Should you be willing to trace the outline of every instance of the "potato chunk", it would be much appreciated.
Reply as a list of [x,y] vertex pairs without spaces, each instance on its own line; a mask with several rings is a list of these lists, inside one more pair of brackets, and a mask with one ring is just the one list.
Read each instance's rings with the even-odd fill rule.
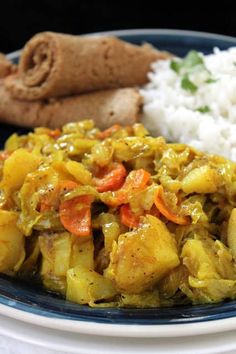
[[194,169],[187,174],[182,181],[182,190],[186,193],[188,194],[193,193],[215,193],[217,189],[217,187],[219,183],[219,177],[216,170],[215,170],[207,165],[206,165]]
[[19,189],[22,185],[27,174],[34,171],[38,166],[40,162],[40,158],[36,155],[33,154],[22,148],[21,148],[12,153],[12,155],[5,161],[3,169],[3,178],[1,184],[7,191],[13,191]]
[[227,236],[227,242],[233,256],[234,260],[236,260],[236,208],[234,208],[231,213],[228,223]]
[[111,299],[115,296],[117,292],[113,283],[111,280],[106,278],[93,270],[81,266],[77,266],[77,267],[69,269],[67,273],[67,286],[66,299],[81,304],[86,304],[93,305],[97,301],[107,299],[107,300]]
[[155,217],[149,215],[143,218],[143,224],[137,229],[120,236],[117,243],[113,242],[113,247],[111,255],[111,262],[105,274],[116,282],[117,287],[121,292],[138,294],[148,289],[164,276],[172,269],[179,265],[179,259],[174,238],[170,234],[164,223]]
[[0,210],[0,272],[6,273],[7,272],[13,272],[18,271],[25,258],[24,241],[24,237],[16,225],[18,217],[16,213],[13,212]]
[[65,294],[66,288],[66,278],[68,269],[78,266],[87,267],[92,270],[94,266],[93,256],[94,252],[93,238],[89,238],[85,240],[83,238],[79,238],[67,232],[62,232],[64,233],[46,234],[39,236],[39,245],[42,256],[41,276],[45,287],[51,290]]

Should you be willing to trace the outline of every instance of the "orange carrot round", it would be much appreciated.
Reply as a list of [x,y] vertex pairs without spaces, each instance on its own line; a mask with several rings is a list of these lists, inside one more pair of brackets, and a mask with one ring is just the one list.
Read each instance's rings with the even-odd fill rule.
[[50,131],[46,134],[49,136],[55,139],[58,139],[61,135],[62,134],[61,130],[57,128],[58,129],[52,130],[48,130]]
[[166,207],[164,200],[162,199],[163,187],[161,186],[160,185],[157,191],[155,200],[155,204],[157,208],[163,216],[164,216],[170,221],[176,224],[183,225],[187,225],[191,222],[190,218],[191,217],[178,215],[174,213],[170,210],[169,210],[167,205]]
[[138,227],[140,219],[140,216],[135,215],[132,211],[129,205],[130,204],[125,204],[120,207],[120,219],[122,224],[130,228]]
[[91,213],[91,204],[93,200],[93,196],[89,196],[79,196],[72,199],[63,201],[60,205],[59,208],[60,220],[65,229],[77,236],[87,236],[91,235],[92,230]]
[[98,192],[114,191],[120,188],[123,184],[127,173],[125,167],[120,163],[115,162],[110,164],[110,165],[100,169],[98,174],[97,175],[93,180]]
[[123,188],[128,190],[131,189],[139,189],[141,190],[146,187],[146,186],[150,179],[150,173],[143,169],[139,169],[137,170],[131,171],[126,179],[125,184],[124,182]]
[[97,138],[102,140],[111,136],[112,135],[122,127],[118,124],[116,124],[107,129],[103,131],[98,133],[97,136]]

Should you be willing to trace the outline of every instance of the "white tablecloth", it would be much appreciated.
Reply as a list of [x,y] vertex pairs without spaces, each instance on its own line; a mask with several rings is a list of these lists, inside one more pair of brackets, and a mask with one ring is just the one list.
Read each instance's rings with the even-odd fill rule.
[[[0,354],[70,354],[67,352],[56,351],[37,346],[30,344],[24,343],[20,341],[3,336],[0,335]],[[235,351],[231,351],[229,352],[220,353],[222,354],[235,354]],[[163,354],[165,353],[160,353]]]
[[24,343],[20,341],[13,339],[0,335],[0,354],[68,354],[68,353],[57,351],[52,350],[37,346],[30,344]]

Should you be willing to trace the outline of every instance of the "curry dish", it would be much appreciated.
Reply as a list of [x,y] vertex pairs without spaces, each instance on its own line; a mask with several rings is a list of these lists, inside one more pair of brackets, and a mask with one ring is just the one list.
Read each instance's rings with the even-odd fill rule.
[[104,131],[97,129],[90,120],[65,125],[62,129],[36,128],[34,132],[21,136],[14,134],[8,140],[0,156],[0,272],[27,281],[40,281],[47,290],[55,292],[71,301],[92,306],[150,307],[167,306],[186,303],[210,303],[236,298],[236,178],[236,164],[222,157],[204,154],[184,144],[166,143],[163,137],[153,138],[141,124],[125,127],[116,125]]

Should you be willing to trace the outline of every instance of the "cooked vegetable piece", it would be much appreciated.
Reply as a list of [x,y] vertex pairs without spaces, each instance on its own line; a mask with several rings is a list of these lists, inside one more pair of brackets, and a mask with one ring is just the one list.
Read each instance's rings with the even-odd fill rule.
[[71,251],[70,264],[70,268],[73,268],[77,266],[81,266],[86,268],[89,269],[94,269],[94,245],[92,237],[90,238],[85,238],[73,236],[71,235],[72,240],[71,241]]
[[72,199],[66,200],[62,202],[59,207],[60,218],[61,222],[65,229],[77,236],[87,236],[91,235],[92,228],[91,221],[91,204],[93,200],[93,197],[84,195],[85,196],[79,196]]
[[199,280],[189,275],[189,285],[181,284],[180,288],[188,297],[192,302],[194,304],[212,303],[216,303],[228,298],[231,299],[235,299],[236,285],[236,280],[220,279],[215,279]]
[[40,213],[41,207],[45,211],[51,209],[50,203],[56,198],[57,193],[58,177],[56,173],[52,167],[46,167],[41,169],[34,172],[28,174],[25,179],[24,183],[18,194],[21,210],[21,211],[18,223],[19,228],[23,231],[26,236],[29,236],[32,232],[33,229],[42,218],[42,213]]
[[56,128],[58,129],[50,130],[48,131],[48,135],[53,138],[56,139],[60,137],[62,133],[60,129]]
[[209,246],[213,247],[214,241],[209,240],[204,242],[204,240],[196,239],[187,240],[182,250],[181,256],[183,260],[184,265],[188,268],[193,275],[202,280],[204,279],[219,278],[219,275],[216,268],[215,258],[212,249],[209,248]]
[[107,140],[100,142],[93,146],[91,150],[91,152],[90,159],[98,166],[102,168],[103,167],[108,167],[108,165],[112,163],[113,152],[113,148],[110,142],[110,140]]
[[192,169],[184,178],[182,181],[182,188],[184,192],[188,194],[193,193],[215,193],[219,184],[219,176],[216,170],[207,165]]
[[18,271],[25,258],[24,240],[24,236],[22,232],[18,229],[17,225],[17,221],[18,217],[17,213],[9,211],[0,210],[0,272],[7,273],[14,273]]
[[232,257],[228,249],[219,241],[214,241],[209,238],[203,240],[195,235],[195,239],[187,240],[183,248],[181,256],[183,259],[183,264],[187,267],[189,274],[188,278],[180,284],[180,289],[191,299],[193,303],[206,303],[217,302],[227,298],[235,298],[236,282],[236,267],[232,260]]
[[[36,273],[37,273],[38,267],[38,261],[40,256],[40,252],[39,243],[38,237],[29,237],[31,238],[27,238],[26,243],[27,254],[23,263],[20,267],[19,272],[18,272],[20,276],[26,280],[32,279],[33,280]],[[30,250],[29,248],[27,240],[30,244]]]
[[58,182],[59,183],[40,197],[40,212],[44,212],[48,211],[52,209],[57,209],[58,205],[59,205],[60,197],[73,190],[79,186],[78,183],[75,182],[71,180],[62,180]]
[[12,192],[18,189],[22,186],[25,179],[28,173],[35,171],[39,165],[40,161],[40,158],[24,149],[18,149],[11,154],[6,160],[4,164],[3,171],[3,176],[0,184],[0,188],[3,188],[7,196]]
[[111,195],[104,196],[106,197],[102,200],[109,205],[113,207],[116,207],[126,203],[129,201],[129,197],[133,196],[136,193],[146,188],[150,180],[150,173],[146,171],[143,169],[138,169],[140,170],[135,170],[130,172],[121,188]]
[[78,187],[78,183],[71,180],[63,180],[59,182],[59,191],[63,193],[66,193]]
[[146,171],[143,169],[138,169],[140,170],[131,171],[128,176],[123,187],[128,193],[130,190],[141,189],[145,188],[148,183],[150,179],[150,173]]
[[113,241],[117,241],[118,238],[121,233],[121,225],[120,225],[118,216],[115,215],[110,213],[102,213],[98,218],[97,223],[98,221],[98,225],[102,227],[102,231],[104,236],[104,245],[106,252],[111,252],[112,248]]
[[126,175],[126,171],[124,166],[120,163],[113,163],[108,166],[101,169],[99,171],[96,176],[93,180],[99,192],[114,191],[120,188],[123,184],[125,180]]
[[42,254],[42,265],[40,273],[45,287],[54,291],[65,294],[66,288],[66,283],[67,271],[72,268],[78,266],[86,267],[93,270],[94,265],[94,261],[93,257],[94,247],[92,238],[86,239],[76,237],[67,232],[57,233],[49,235],[46,234],[39,237],[39,247]]
[[66,296],[68,300],[81,304],[88,304],[92,307],[96,301],[103,300],[110,300],[118,293],[112,281],[108,279],[94,271],[84,267],[78,266],[67,271],[67,291]]
[[227,235],[227,242],[230,249],[232,253],[234,260],[236,260],[236,208],[234,208],[231,213],[228,224]]
[[181,284],[185,279],[188,274],[182,264],[181,265],[175,268],[168,273],[160,282],[158,287],[160,294],[165,299],[169,299],[173,297],[177,292]]
[[119,305],[123,307],[145,308],[153,308],[160,307],[161,304],[159,296],[158,290],[153,290],[149,292],[144,292],[141,294],[124,294],[124,293],[121,295],[121,299]]
[[187,216],[185,216],[177,215],[170,210],[169,209],[165,204],[165,203],[162,197],[163,191],[163,187],[161,186],[159,186],[156,193],[155,204],[157,208],[160,212],[163,215],[170,221],[171,221],[176,224],[182,225],[186,225],[190,224],[191,221],[189,217]]
[[75,178],[78,183],[86,185],[91,185],[92,183],[92,176],[91,172],[87,170],[83,164],[75,161],[69,161],[66,163],[66,167],[69,173]]
[[102,140],[107,138],[111,136],[121,128],[122,127],[118,124],[116,124],[107,129],[103,131],[98,133],[97,136],[98,138]]
[[105,273],[107,277],[108,277],[115,281],[117,288],[121,291],[127,293],[136,294],[141,293],[154,285],[172,269],[179,265],[179,260],[175,241],[164,224],[154,216],[149,215],[144,217],[142,223],[138,228],[131,232],[124,234],[119,237],[118,242],[113,244],[113,248],[110,256],[111,258],[111,263]]
[[123,138],[113,139],[111,143],[114,151],[113,156],[116,161],[123,161],[127,162],[135,159],[141,157],[145,158],[150,157],[154,158],[155,152],[159,149],[163,149],[165,142],[162,137],[155,138],[147,136],[143,137],[133,136],[128,136]]
[[39,236],[39,244],[40,250],[42,254],[42,259],[41,276],[45,287],[52,290],[60,293],[65,294],[66,288],[66,275],[69,268],[70,263],[71,245],[71,238],[69,233],[65,232],[64,233],[49,235]]
[[124,204],[126,205],[122,205],[120,209],[120,213],[121,223],[126,226],[130,228],[138,227],[140,220],[140,216],[135,215],[132,211],[129,205],[130,204]]

